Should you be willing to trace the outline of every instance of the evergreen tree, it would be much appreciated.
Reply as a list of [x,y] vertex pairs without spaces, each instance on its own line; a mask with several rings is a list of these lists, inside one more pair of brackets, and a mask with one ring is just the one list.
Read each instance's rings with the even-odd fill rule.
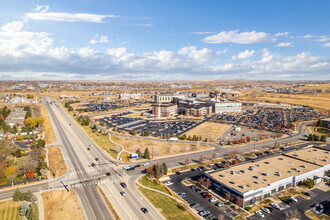
[[26,217],[30,220],[37,220],[39,219],[39,215],[38,206],[34,203],[32,203],[29,208],[28,213],[27,211]]
[[23,201],[22,206],[21,204],[19,212],[20,216],[25,216],[27,212],[29,209],[29,204],[25,201]]
[[17,202],[18,201],[22,201],[23,199],[23,195],[21,191],[19,191],[21,190],[17,188],[14,193],[13,196],[13,201]]
[[314,141],[319,141],[320,139],[318,135],[316,135],[315,134]]
[[136,153],[138,156],[139,159],[140,157],[141,159],[142,155],[139,147],[136,151]]
[[164,163],[162,164],[163,168],[163,172],[165,176],[166,174],[167,176],[168,170],[166,163]]
[[161,172],[160,165],[157,163],[155,166],[155,178],[159,179],[161,176]]
[[144,152],[144,158],[146,159],[150,159],[150,153],[148,148],[146,148]]
[[320,141],[322,142],[326,142],[326,136],[324,135],[322,135]]

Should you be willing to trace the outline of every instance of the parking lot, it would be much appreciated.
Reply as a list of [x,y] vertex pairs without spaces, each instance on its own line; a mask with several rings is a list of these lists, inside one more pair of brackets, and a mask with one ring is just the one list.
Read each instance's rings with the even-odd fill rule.
[[189,171],[184,172],[179,175],[175,174],[170,176],[173,185],[167,186],[177,194],[185,193],[185,197],[182,197],[189,205],[193,203],[197,203],[200,205],[194,208],[197,213],[204,210],[209,210],[213,216],[211,219],[217,219],[218,214],[224,214],[226,219],[231,219],[237,215],[237,214],[230,209],[226,204],[218,208],[215,204],[219,202],[224,202],[218,197],[216,202],[210,202],[208,198],[203,198],[202,193],[207,191],[197,187],[196,188],[184,185],[181,180],[192,178],[190,179],[196,180],[205,172],[196,170],[194,171],[189,170]]
[[266,219],[273,220],[282,219],[286,219],[285,213],[291,210],[298,210],[299,214],[298,219],[305,220],[309,220],[309,218],[302,213],[304,213],[309,209],[313,207],[313,205],[324,200],[329,198],[330,196],[330,191],[325,192],[318,189],[314,189],[308,192],[310,195],[311,199],[307,199],[300,196],[296,196],[297,202],[289,204],[289,205],[283,202],[279,203],[280,207],[284,207],[284,210],[278,210],[272,207],[271,208],[271,213],[268,214],[264,212],[262,212],[265,216],[266,217],[262,218],[255,214],[247,218],[249,220]]
[[124,116],[132,112],[126,112],[128,113],[123,113],[100,119],[98,121],[104,122],[107,127],[111,129],[114,128],[119,128],[124,131],[129,132],[133,130],[138,134],[142,134],[143,132],[148,131],[150,135],[159,137],[163,136],[167,136],[180,135],[196,127],[207,120],[190,120],[160,121],[152,121],[139,118],[129,117]]

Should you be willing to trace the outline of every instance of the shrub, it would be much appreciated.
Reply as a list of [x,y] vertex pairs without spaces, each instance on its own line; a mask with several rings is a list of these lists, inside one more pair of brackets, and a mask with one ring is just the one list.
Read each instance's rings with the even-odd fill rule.
[[248,206],[244,208],[248,211],[249,211],[253,208],[249,206]]
[[270,199],[266,199],[264,202],[264,204],[267,204],[272,203],[272,200]]
[[314,187],[314,181],[311,179],[307,179],[303,181],[302,184],[303,185],[310,189]]
[[13,201],[18,202],[16,201],[21,201],[25,198],[22,197],[24,196],[21,191],[17,188],[14,193],[13,196]]
[[25,216],[29,208],[29,204],[25,201],[23,201],[22,206],[21,204],[19,212],[20,216]]

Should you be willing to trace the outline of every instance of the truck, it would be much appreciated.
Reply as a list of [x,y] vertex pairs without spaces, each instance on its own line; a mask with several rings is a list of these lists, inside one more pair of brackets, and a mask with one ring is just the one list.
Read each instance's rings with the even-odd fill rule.
[[172,137],[167,140],[170,141],[174,142],[178,141],[178,138],[174,137]]

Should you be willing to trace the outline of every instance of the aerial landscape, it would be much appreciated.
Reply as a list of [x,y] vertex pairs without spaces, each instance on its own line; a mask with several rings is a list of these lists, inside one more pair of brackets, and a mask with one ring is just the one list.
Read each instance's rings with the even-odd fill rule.
[[0,22],[0,220],[64,220],[68,219],[107,220],[145,219],[150,220],[186,220],[205,219],[222,220],[295,219],[330,220],[330,28],[330,2],[323,0],[264,1],[260,0],[211,0],[153,1],[147,0],[43,1],[4,0],[1,5]]

